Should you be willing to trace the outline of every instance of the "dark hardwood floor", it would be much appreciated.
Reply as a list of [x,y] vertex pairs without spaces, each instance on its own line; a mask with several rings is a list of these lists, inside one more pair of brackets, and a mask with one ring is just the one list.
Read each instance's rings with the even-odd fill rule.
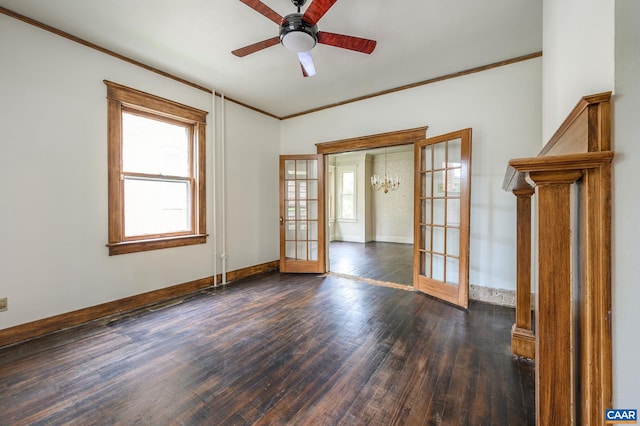
[[514,316],[513,309],[473,302],[467,313],[416,292],[370,284],[342,277],[269,273],[217,289],[208,289],[182,299],[115,318],[99,320],[13,346],[0,348],[0,425],[132,425],[339,425],[534,425],[534,365],[511,357],[509,342]]
[[411,286],[413,285],[413,245],[384,242],[372,242],[362,243],[334,241],[329,244],[330,272],[386,282]]

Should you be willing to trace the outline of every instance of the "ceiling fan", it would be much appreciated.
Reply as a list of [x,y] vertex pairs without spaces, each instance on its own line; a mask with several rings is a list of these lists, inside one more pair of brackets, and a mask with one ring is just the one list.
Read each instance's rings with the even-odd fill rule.
[[347,35],[319,31],[316,24],[320,19],[333,5],[338,0],[313,0],[308,7],[304,14],[300,13],[301,8],[307,0],[290,0],[297,9],[297,13],[289,14],[283,17],[259,0],[239,0],[280,26],[279,35],[230,52],[240,58],[250,54],[275,45],[279,43],[288,49],[297,52],[302,71],[304,77],[312,76],[316,74],[310,50],[318,43],[324,44],[368,54],[372,53],[376,46],[376,41]]

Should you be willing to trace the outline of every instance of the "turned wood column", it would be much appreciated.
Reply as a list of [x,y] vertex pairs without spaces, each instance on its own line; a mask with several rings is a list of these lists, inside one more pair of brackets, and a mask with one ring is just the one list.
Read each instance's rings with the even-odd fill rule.
[[530,172],[529,177],[537,184],[538,204],[538,237],[539,241],[538,258],[538,287],[536,295],[536,325],[535,336],[536,368],[536,420],[538,425],[569,425],[575,423],[575,406],[574,371],[572,321],[574,314],[572,304],[571,185],[583,175],[581,171],[568,170],[569,171]]
[[535,359],[535,337],[531,325],[531,208],[531,198],[535,191],[532,187],[513,189],[513,193],[517,198],[517,244],[516,267],[516,321],[512,328],[512,336],[511,345],[513,354],[531,359]]

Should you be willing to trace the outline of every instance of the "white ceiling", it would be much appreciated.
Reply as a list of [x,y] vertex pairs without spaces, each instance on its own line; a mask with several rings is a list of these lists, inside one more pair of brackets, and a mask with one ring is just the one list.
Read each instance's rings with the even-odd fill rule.
[[[277,45],[242,58],[230,54],[232,50],[278,35],[278,25],[236,0],[0,0],[0,6],[51,26],[131,58],[175,75],[277,116],[282,117],[436,77],[540,51],[542,47],[542,0],[407,0],[403,1],[373,0],[339,0],[319,21],[318,30],[350,35],[377,40],[377,47],[371,55],[319,44],[312,50],[317,76],[306,78],[302,76],[296,54]],[[283,16],[296,11],[290,0],[262,0],[266,5]]]

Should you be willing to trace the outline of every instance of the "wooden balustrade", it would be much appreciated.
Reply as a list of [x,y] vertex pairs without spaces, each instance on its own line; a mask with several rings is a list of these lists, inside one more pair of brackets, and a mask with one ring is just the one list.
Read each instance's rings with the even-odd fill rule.
[[[610,92],[582,98],[574,109],[537,157],[510,160],[503,188],[517,196],[517,249],[516,318],[512,333],[512,353],[536,359],[536,421],[538,425],[561,424],[602,425],[605,410],[611,407],[611,328],[610,319],[611,297],[611,164],[613,157],[610,139]],[[535,193],[537,197],[537,256],[538,283],[535,295],[535,333],[531,328],[531,197]]]

